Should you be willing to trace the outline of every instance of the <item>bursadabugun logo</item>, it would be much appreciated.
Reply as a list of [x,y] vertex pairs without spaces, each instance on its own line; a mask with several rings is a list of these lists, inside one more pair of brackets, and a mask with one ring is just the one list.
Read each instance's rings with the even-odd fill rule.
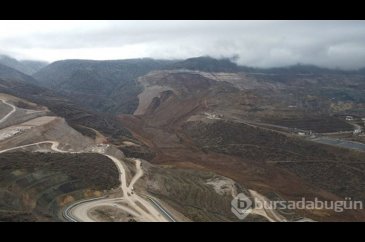
[[251,212],[252,210],[252,204],[253,204],[250,198],[248,197],[243,193],[239,193],[231,202],[231,211],[241,220],[245,219]]
[[316,197],[312,200],[308,200],[304,197],[298,201],[280,201],[260,200],[255,197],[252,201],[246,194],[240,193],[232,200],[231,205],[231,211],[241,220],[245,219],[252,211],[253,208],[267,211],[269,210],[273,210],[277,211],[282,210],[331,210],[340,213],[346,210],[353,210],[364,209],[363,201],[353,200],[347,196],[344,200],[331,201],[327,201],[321,200]]

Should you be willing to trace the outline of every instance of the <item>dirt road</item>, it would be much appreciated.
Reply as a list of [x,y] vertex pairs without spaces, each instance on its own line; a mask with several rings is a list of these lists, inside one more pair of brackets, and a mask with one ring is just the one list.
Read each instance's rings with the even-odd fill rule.
[[[95,208],[105,206],[110,206],[118,208],[123,210],[128,213],[132,215],[139,221],[146,221],[167,222],[168,220],[157,209],[144,199],[135,193],[133,185],[137,182],[139,178],[143,176],[143,172],[141,168],[141,163],[139,159],[135,159],[136,165],[136,173],[127,187],[127,180],[126,182],[125,170],[120,160],[115,157],[110,155],[103,154],[112,160],[116,165],[118,169],[120,175],[121,189],[123,194],[120,198],[104,199],[92,201],[87,201],[79,203],[75,206],[71,205],[67,215],[77,221],[94,221],[94,219],[90,217],[89,211]],[[126,206],[120,205],[120,203],[128,205]]]
[[[97,207],[106,206],[111,206],[122,210],[135,217],[139,221],[157,221],[161,222],[170,221],[156,207],[135,193],[134,189],[134,185],[143,175],[143,171],[141,167],[141,161],[138,159],[134,159],[136,167],[136,172],[128,186],[124,167],[123,166],[123,161],[108,153],[107,149],[108,145],[99,144],[99,147],[87,147],[91,150],[84,150],[89,153],[91,152],[100,154],[105,156],[112,160],[116,166],[119,172],[120,188],[122,192],[121,197],[109,199],[109,198],[94,199],[91,201],[82,201],[67,207],[68,215],[71,221],[94,221],[94,219],[89,216],[89,211]],[[2,150],[0,150],[0,154],[3,153],[45,144],[49,144],[51,145],[50,149],[55,152],[62,153],[83,153],[84,151],[79,151],[75,152],[63,150],[59,148],[60,144],[58,141],[49,140],[10,148]],[[0,99],[4,104],[9,106],[13,109],[0,120],[0,123],[6,121],[13,113],[17,111],[17,107],[9,103],[5,99]]]
[[7,102],[6,100],[0,99],[2,103],[4,103],[6,105],[10,106],[12,109],[9,113],[2,118],[0,119],[0,123],[4,122],[5,121],[15,112],[16,112],[17,108],[17,107]]
[[[143,175],[143,171],[141,167],[141,161],[138,159],[134,159],[136,166],[136,172],[128,187],[125,174],[125,170],[122,164],[122,161],[111,155],[100,152],[95,152],[103,155],[112,160],[117,167],[120,177],[120,188],[122,191],[122,196],[119,198],[107,199],[103,199],[92,201],[79,202],[76,206],[71,205],[69,211],[68,216],[72,217],[74,221],[95,221],[89,215],[88,211],[94,208],[104,206],[112,206],[124,210],[124,211],[133,215],[140,221],[152,221],[165,222],[169,221],[158,209],[134,192],[134,185]],[[81,152],[70,152],[59,149],[60,142],[54,141],[43,141],[35,143],[11,148],[0,151],[0,153],[3,153],[15,150],[43,144],[51,144],[51,149],[56,152],[63,153],[83,153]],[[129,207],[120,205],[119,203],[127,204]]]

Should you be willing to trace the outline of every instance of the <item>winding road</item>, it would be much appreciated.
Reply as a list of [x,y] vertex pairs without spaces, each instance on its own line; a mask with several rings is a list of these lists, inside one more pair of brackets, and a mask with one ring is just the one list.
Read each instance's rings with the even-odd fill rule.
[[16,112],[17,108],[17,107],[12,104],[8,103],[6,100],[0,99],[3,104],[4,102],[4,104],[9,106],[13,109],[10,112],[1,119],[0,118],[0,123],[4,122],[5,121],[15,112]]
[[[128,187],[125,174],[125,170],[120,160],[114,156],[100,152],[94,152],[100,154],[101,154],[112,160],[117,167],[120,176],[119,179],[121,184],[120,187],[123,193],[121,197],[117,198],[101,198],[81,201],[71,205],[65,209],[64,216],[68,221],[82,221],[87,222],[96,221],[90,217],[89,212],[92,209],[103,206],[110,206],[118,208],[132,215],[141,221],[154,221],[161,222],[176,221],[171,219],[171,215],[167,214],[164,209],[157,208],[134,192],[134,185],[143,175],[143,171],[141,167],[141,161],[138,159],[134,159],[136,166],[136,172]],[[60,143],[56,141],[44,141],[15,147],[0,151],[0,154],[3,153],[15,150],[43,144],[51,144],[51,149],[56,152],[65,153],[83,153],[81,152],[74,152],[64,151],[58,148]]]
[[55,141],[41,141],[43,142],[39,142],[25,145],[9,148],[4,150],[0,150],[0,154],[3,153],[14,150],[26,148],[33,146],[44,144],[51,144],[51,149],[54,151],[62,153],[79,153],[77,152],[71,152],[65,151],[58,149],[59,144],[60,146],[59,142]]
[[[122,210],[136,218],[139,221],[155,221],[162,222],[175,221],[169,213],[156,202],[150,198],[147,198],[152,201],[152,204],[135,193],[134,188],[135,183],[143,176],[143,172],[141,162],[139,159],[131,159],[135,162],[136,172],[128,186],[127,185],[126,173],[121,160],[114,156],[107,154],[107,149],[99,149],[91,149],[93,153],[97,153],[105,156],[112,160],[116,166],[119,172],[120,188],[122,192],[122,196],[115,198],[109,198],[105,197],[89,199],[87,200],[79,201],[67,207],[63,212],[64,218],[69,221],[80,221],[91,222],[97,220],[90,216],[90,210],[97,208],[108,206]],[[50,149],[59,153],[83,153],[83,151],[78,152],[64,151],[59,148],[60,144],[58,141],[43,141],[34,143],[10,148],[2,150],[0,150],[0,154],[2,153],[44,144],[49,144],[51,145]],[[0,120],[0,123],[6,121],[10,116],[16,112],[17,107],[7,102],[6,100],[0,99],[4,104],[9,106],[13,109]]]

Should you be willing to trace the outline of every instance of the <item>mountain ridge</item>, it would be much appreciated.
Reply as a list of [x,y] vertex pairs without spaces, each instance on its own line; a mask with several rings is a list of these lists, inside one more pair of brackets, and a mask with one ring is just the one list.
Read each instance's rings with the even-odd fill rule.
[[34,78],[19,71],[15,69],[8,66],[4,65],[0,63],[0,77],[3,79],[12,80],[16,80],[29,83],[36,84],[37,82]]
[[39,70],[47,65],[48,63],[44,61],[30,60],[18,60],[14,58],[10,57],[6,55],[0,55],[0,64],[2,64],[12,68],[23,73],[27,75],[31,75],[35,73]]

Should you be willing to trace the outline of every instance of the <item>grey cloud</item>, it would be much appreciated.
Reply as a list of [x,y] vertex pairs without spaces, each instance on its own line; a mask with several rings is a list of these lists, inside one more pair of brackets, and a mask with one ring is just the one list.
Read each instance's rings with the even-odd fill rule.
[[[87,58],[118,58],[118,54],[114,49],[123,47],[121,56],[125,57],[125,50],[133,46],[141,49],[136,57],[132,52],[130,57],[181,58],[204,55],[209,55],[215,57],[227,57],[238,56],[237,62],[244,65],[264,67],[278,66],[302,63],[331,67],[352,68],[365,67],[365,21],[105,21],[100,24],[84,22],[77,27],[71,28],[64,27],[59,31],[55,30],[5,36],[0,36],[0,46],[9,53],[14,53],[18,56],[30,54],[38,59],[56,60],[64,57],[65,50],[74,56],[65,56],[69,58],[83,58],[81,49],[91,50]],[[48,56],[34,56],[39,49]],[[112,53],[108,48],[114,48]],[[95,50],[95,57],[91,53]]]

